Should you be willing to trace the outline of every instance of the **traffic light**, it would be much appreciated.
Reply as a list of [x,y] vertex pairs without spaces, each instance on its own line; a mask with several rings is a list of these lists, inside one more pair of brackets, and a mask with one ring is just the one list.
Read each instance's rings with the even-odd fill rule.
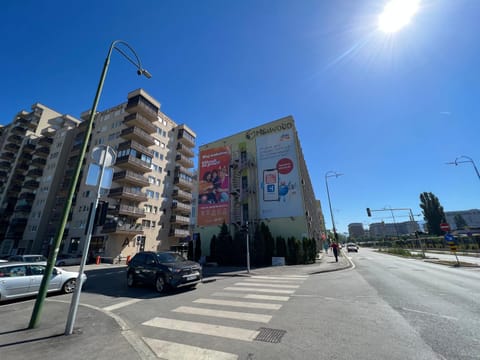
[[367,213],[368,217],[369,217],[373,216],[371,215],[371,211],[370,208],[366,208]]

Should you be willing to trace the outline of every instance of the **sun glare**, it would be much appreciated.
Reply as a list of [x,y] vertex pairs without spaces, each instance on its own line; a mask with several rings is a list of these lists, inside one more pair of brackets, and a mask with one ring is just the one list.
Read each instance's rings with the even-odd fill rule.
[[415,14],[418,10],[419,6],[419,0],[392,0],[387,3],[383,11],[379,16],[379,20],[378,25],[380,30],[386,33],[393,33],[398,31],[409,23],[411,19]]

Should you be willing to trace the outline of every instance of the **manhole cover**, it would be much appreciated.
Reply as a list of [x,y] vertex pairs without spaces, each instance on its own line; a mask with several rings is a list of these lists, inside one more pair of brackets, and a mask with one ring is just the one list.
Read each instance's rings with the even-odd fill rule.
[[286,332],[285,330],[274,329],[268,328],[259,328],[259,333],[254,340],[259,341],[274,343],[279,343]]

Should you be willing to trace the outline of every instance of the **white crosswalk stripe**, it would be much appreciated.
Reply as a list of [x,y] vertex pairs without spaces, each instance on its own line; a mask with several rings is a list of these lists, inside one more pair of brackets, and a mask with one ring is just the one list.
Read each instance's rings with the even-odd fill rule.
[[226,287],[225,290],[232,291],[240,291],[244,292],[248,291],[255,292],[275,293],[280,294],[292,294],[296,291],[292,290],[274,289],[268,289],[249,287]]
[[275,276],[269,276],[255,275],[257,276],[253,276],[250,278],[257,279],[277,280],[286,280],[286,279],[290,280],[294,280],[303,281],[307,279],[309,277],[307,276],[299,275],[295,275]]
[[264,300],[283,301],[287,301],[291,298],[288,296],[276,296],[272,295],[254,294],[231,293],[227,292],[216,292],[212,294],[212,296],[221,297],[231,297],[238,298],[251,299]]
[[214,336],[251,342],[259,333],[259,331],[227,326],[215,325],[204,323],[172,319],[159,317],[156,317],[143,323],[143,325],[167,329]]
[[218,310],[184,306],[181,306],[171,311],[175,312],[189,314],[194,315],[209,316],[213,317],[233,319],[247,321],[256,322],[267,323],[271,320],[272,316],[252,313]]
[[270,288],[268,287],[277,288],[286,288],[295,289],[299,288],[299,285],[295,285],[277,284],[266,284],[262,283],[244,282],[237,282],[239,283],[235,283],[234,286],[250,286],[261,287],[265,287]]
[[198,360],[238,360],[238,355],[229,353],[212,350],[194,346],[149,338],[144,337],[143,339],[157,356],[159,358],[167,360],[189,360],[193,359]]
[[236,307],[254,308],[259,309],[278,310],[283,306],[279,304],[262,303],[252,302],[246,302],[234,301],[215,299],[206,299],[200,298],[192,302],[196,303],[207,304],[220,305]]

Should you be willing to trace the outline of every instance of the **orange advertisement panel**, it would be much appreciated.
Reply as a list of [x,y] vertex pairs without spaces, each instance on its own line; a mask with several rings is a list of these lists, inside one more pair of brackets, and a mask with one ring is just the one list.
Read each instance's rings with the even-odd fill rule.
[[219,147],[211,149],[207,149],[200,152],[199,171],[199,184],[198,211],[197,226],[203,226],[220,225],[224,222],[229,225],[230,217],[230,201],[229,190],[230,186],[229,171],[229,167],[231,156],[231,152],[229,147]]

